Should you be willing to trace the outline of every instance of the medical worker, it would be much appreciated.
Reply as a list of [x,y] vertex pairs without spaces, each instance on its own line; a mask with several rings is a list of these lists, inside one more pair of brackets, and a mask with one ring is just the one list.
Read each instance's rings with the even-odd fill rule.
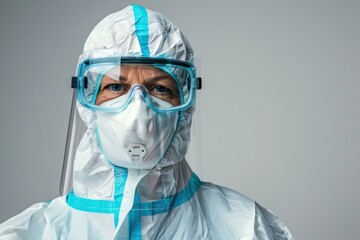
[[72,85],[77,90],[77,109],[87,129],[78,147],[74,161],[73,180],[73,189],[69,194],[57,198],[49,202],[35,204],[23,212],[0,225],[0,239],[188,239],[239,239],[243,240],[262,239],[293,239],[287,228],[275,215],[252,200],[230,189],[201,181],[191,169],[184,158],[189,144],[191,123],[197,91],[201,88],[201,79],[197,78],[193,58],[193,52],[188,42],[177,27],[161,14],[136,5],[131,5],[120,11],[106,17],[95,27],[86,41]]

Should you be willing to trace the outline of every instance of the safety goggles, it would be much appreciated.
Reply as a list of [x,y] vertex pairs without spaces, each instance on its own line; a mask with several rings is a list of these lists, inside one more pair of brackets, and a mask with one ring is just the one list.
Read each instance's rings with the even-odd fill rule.
[[[196,73],[195,66],[189,62],[163,58],[147,57],[134,57],[106,56],[102,57],[87,58],[80,62],[78,69],[78,75],[72,78],[72,87],[77,89],[77,97],[79,102],[84,106],[92,110],[111,112],[120,112],[124,110],[131,101],[135,94],[140,92],[143,96],[145,101],[153,110],[158,112],[171,111],[181,111],[190,107],[193,103],[195,99],[197,89],[201,89],[201,78],[196,78]],[[159,102],[165,102],[169,104],[159,104]]]

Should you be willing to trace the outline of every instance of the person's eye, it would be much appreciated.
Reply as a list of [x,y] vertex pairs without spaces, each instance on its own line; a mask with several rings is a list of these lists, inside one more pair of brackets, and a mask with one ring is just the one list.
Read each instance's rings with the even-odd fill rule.
[[154,90],[159,93],[165,94],[167,93],[171,93],[171,90],[168,88],[160,85],[156,85],[155,87],[154,85]]
[[105,87],[106,88],[114,92],[118,92],[123,90],[123,86],[120,84],[110,84]]

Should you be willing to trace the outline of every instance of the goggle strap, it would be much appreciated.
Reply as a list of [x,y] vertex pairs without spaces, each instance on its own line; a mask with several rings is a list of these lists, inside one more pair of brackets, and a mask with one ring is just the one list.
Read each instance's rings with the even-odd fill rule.
[[[75,76],[74,75],[71,79],[71,88],[77,88],[78,86],[78,80],[79,78]],[[88,79],[85,75],[84,77],[84,88],[87,88],[88,83]]]
[[202,78],[201,77],[197,77],[196,80],[196,89],[200,90],[201,88],[202,90]]

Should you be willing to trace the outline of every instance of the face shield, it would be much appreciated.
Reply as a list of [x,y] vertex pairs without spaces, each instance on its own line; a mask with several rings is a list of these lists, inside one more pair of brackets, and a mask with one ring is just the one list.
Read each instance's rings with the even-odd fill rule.
[[[71,190],[73,184],[72,171],[77,147],[87,128],[76,109],[76,101],[89,110],[107,113],[119,113],[126,109],[133,99],[140,94],[144,102],[148,105],[150,109],[159,114],[168,112],[179,111],[184,111],[191,106],[195,101],[197,89],[201,89],[201,78],[196,76],[198,73],[192,63],[185,61],[181,61],[155,57],[122,57],[120,51],[116,49],[112,50],[107,49],[84,52],[80,57],[77,72],[77,76],[72,78],[72,85],[74,92],[69,122],[69,126],[61,180],[60,193],[65,194]],[[196,147],[190,147],[188,161],[194,165],[194,163],[199,164],[197,155],[199,152],[199,145],[193,135],[193,146],[196,142]]]
[[181,111],[185,110],[191,106],[195,100],[196,92],[201,86],[200,79],[195,77],[196,69],[192,63],[185,61],[176,60],[157,57],[124,57],[117,51],[106,50],[86,52],[80,57],[80,61],[76,77],[73,78],[72,86],[77,88],[77,97],[80,104],[89,109],[97,111],[108,112],[122,112],[129,104],[133,98],[136,92],[141,92],[145,101],[152,110],[158,113],[172,111]]

